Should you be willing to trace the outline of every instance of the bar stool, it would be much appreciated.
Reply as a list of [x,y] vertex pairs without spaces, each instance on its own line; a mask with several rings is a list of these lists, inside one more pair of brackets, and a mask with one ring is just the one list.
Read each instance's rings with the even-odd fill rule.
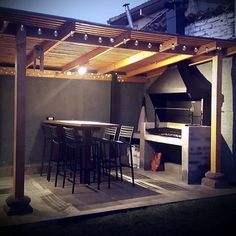
[[[72,193],[74,193],[75,186],[76,182],[76,177],[77,171],[79,171],[80,160],[81,158],[82,152],[81,148],[83,147],[81,141],[74,128],[63,127],[63,132],[65,147],[65,153],[63,169],[63,181],[62,186],[64,189],[66,179],[70,182],[72,183]],[[69,172],[69,176],[67,179],[68,171]],[[59,168],[57,174],[59,174]]]
[[[122,167],[127,167],[131,169],[132,183],[134,187],[134,172],[133,165],[132,150],[131,145],[133,136],[134,128],[135,127],[130,126],[126,126],[122,125],[120,129],[119,134],[117,140],[103,140],[102,143],[102,151],[104,167],[106,169],[106,173],[108,176],[108,188],[110,188],[111,178],[111,170],[115,168],[116,174],[116,179],[118,179],[118,168],[120,172],[120,177],[123,182],[123,178]],[[130,153],[130,162],[129,162],[127,154],[127,147]]]
[[47,158],[46,159],[47,150],[50,153],[51,144],[52,140],[51,129],[50,125],[43,123],[42,122],[41,126],[43,133],[43,150],[41,164],[40,172],[40,176],[44,175],[43,174],[44,168],[44,162],[45,162]]
[[[133,157],[132,154],[132,142],[134,131],[134,127],[132,126],[128,126],[122,125],[120,129],[120,130],[117,141],[116,140],[117,148],[117,153],[118,155],[121,173],[121,180],[123,180],[122,169],[122,167],[127,167],[131,169],[131,171],[132,185],[135,186],[134,177]],[[127,148],[129,153],[130,161],[127,154],[127,153]]]
[[55,166],[56,164],[56,171],[55,186],[57,186],[57,181],[58,171],[60,166],[63,165],[64,160],[63,155],[64,157],[64,143],[60,129],[58,126],[54,126],[52,125],[50,126],[51,134],[51,138],[52,136],[51,143],[51,149],[50,156],[48,164],[48,168],[47,179],[50,183],[51,176],[51,172],[54,164]]
[[[85,148],[89,148],[90,150],[90,156],[87,158],[90,158],[90,165],[88,171],[94,172],[93,173],[93,181],[95,182],[96,177],[99,178],[101,174],[98,174],[98,170],[99,170],[97,161],[98,159],[98,152],[97,147],[93,143],[89,144],[85,144],[82,139],[82,136],[73,128],[63,127],[64,134],[65,150],[65,160],[64,164],[63,183],[63,187],[64,189],[66,179],[70,182],[72,183],[72,193],[73,195],[75,189],[76,181],[77,174],[83,170],[81,166],[81,159],[84,152]],[[99,180],[97,188],[99,189]],[[68,174],[69,171],[69,178],[67,178]]]

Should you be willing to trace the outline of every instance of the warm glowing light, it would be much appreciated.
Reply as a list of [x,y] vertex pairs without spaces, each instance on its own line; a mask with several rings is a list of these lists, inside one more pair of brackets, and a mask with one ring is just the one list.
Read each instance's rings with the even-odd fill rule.
[[87,68],[85,67],[79,67],[78,72],[80,75],[84,75],[87,71]]

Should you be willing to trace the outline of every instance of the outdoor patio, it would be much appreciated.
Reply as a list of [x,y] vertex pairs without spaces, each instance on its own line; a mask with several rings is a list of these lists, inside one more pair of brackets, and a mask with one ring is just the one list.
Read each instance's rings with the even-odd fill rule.
[[178,170],[173,166],[169,165],[167,169],[163,172],[144,171],[140,169],[136,169],[135,174],[136,186],[133,188],[131,183],[128,182],[130,179],[127,173],[126,173],[124,182],[118,181],[113,181],[110,189],[107,188],[107,183],[104,178],[100,191],[96,189],[96,184],[86,185],[77,185],[74,194],[71,194],[71,185],[68,181],[64,190],[61,185],[54,187],[54,179],[47,183],[46,176],[32,175],[26,175],[25,188],[26,195],[31,198],[31,205],[34,209],[32,214],[11,216],[7,216],[3,209],[6,199],[11,191],[12,185],[12,177],[2,177],[0,180],[0,227],[4,226],[54,220],[72,217],[91,216],[125,210],[180,201],[212,197],[236,193],[236,188],[232,187],[221,189],[215,189],[200,185],[188,185],[181,181],[178,175]]

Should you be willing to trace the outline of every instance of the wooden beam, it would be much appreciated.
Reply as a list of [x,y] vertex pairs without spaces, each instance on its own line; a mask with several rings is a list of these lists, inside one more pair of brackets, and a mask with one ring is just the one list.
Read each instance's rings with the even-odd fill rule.
[[223,101],[222,100],[222,52],[218,50],[217,55],[213,57],[212,64],[212,88],[211,109],[211,170],[210,170],[212,173],[221,172],[221,165],[220,161],[221,157],[221,109]]
[[123,82],[132,83],[146,83],[150,81],[146,76],[136,76],[130,77],[122,76],[118,76],[117,80],[119,81],[117,82],[125,83]]
[[136,75],[150,71],[166,66],[189,58],[193,56],[191,55],[176,55],[178,56],[174,56],[159,62],[153,63],[149,65],[133,70],[127,72],[127,75],[128,77]]
[[[66,22],[58,31],[58,36],[57,41],[46,41],[42,42],[40,46],[43,48],[44,54],[45,55],[48,53],[60,44],[71,36],[71,33],[73,33],[75,29],[75,23],[73,22]],[[34,53],[33,48],[30,53],[28,55],[26,61],[26,68],[27,68],[33,63],[34,59]]]
[[205,44],[199,47],[198,52],[197,51],[196,55],[200,55],[205,54],[207,55],[208,53],[216,50],[218,45],[217,46],[217,42],[215,41],[213,42],[211,42],[207,44]]
[[236,54],[236,46],[234,46],[227,48],[227,49],[224,54],[224,56],[229,56],[235,54]]
[[145,52],[141,52],[129,57],[122,60],[116,63],[111,64],[105,67],[98,69],[98,72],[101,73],[106,73],[111,71],[115,71],[121,68],[132,64],[145,59],[152,56],[156,54],[157,53],[151,52],[147,52],[143,51]]
[[164,71],[168,68],[166,66],[161,68],[160,68],[156,70],[150,71],[152,72],[147,73],[146,78],[148,79],[157,78],[164,73]]
[[[84,55],[65,65],[63,67],[62,71],[64,72],[72,69],[79,66],[83,65],[87,63],[91,60],[113,49],[114,48],[119,47],[120,45],[125,43],[130,40],[130,31],[128,31],[124,33],[115,38],[113,43],[111,43],[111,47],[98,47]],[[125,42],[124,43],[124,38],[127,41]]]
[[[111,74],[101,74],[91,73],[87,73],[84,75],[79,75],[78,73],[74,72],[65,72],[53,70],[46,70],[42,71],[38,70],[28,69],[26,71],[26,75],[27,77],[38,78],[43,78],[47,79],[48,78],[67,79],[72,79],[89,80],[106,81],[110,81],[111,79]],[[11,67],[0,67],[0,75],[15,75],[15,68]]]
[[[163,52],[167,51],[172,48],[173,45],[174,47],[178,46],[178,39],[179,38],[175,37],[163,43],[162,44],[160,48],[159,46],[159,52]],[[173,54],[173,51],[172,52]]]
[[211,61],[212,60],[212,56],[201,56],[197,57],[190,59],[189,66],[196,65]]
[[95,58],[104,53],[108,51],[108,49],[104,47],[99,47],[85,54],[71,62],[63,66],[62,71],[64,72],[70,70],[74,68],[85,64],[89,62],[90,60]]

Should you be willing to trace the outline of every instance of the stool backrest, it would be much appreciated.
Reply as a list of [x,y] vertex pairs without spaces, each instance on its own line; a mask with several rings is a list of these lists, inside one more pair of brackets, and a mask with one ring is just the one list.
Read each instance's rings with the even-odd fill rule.
[[43,122],[41,126],[42,128],[44,137],[46,140],[50,140],[52,138],[51,129],[51,125],[49,125],[44,123]]
[[112,140],[114,141],[116,137],[118,128],[115,126],[113,127],[106,127],[104,131],[103,138],[105,139]]
[[133,136],[134,131],[134,127],[133,126],[129,126],[121,125],[120,132],[119,131],[118,141],[123,141],[129,144],[131,144]]
[[63,127],[64,135],[65,142],[72,143],[76,142],[77,141],[76,132],[74,128]]

